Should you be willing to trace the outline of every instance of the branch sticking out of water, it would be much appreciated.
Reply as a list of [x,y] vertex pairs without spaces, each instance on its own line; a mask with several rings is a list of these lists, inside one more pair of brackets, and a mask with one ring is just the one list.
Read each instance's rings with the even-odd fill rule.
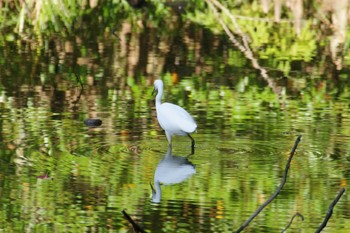
[[300,217],[302,220],[303,222],[304,220],[303,214],[302,216],[299,212],[296,212],[292,217],[290,221],[286,227],[280,232],[283,233],[291,226],[291,225],[293,221],[296,216],[300,216]]
[[289,158],[287,162],[282,180],[279,186],[276,190],[274,194],[266,201],[249,217],[247,221],[243,223],[240,228],[236,231],[237,233],[243,231],[256,216],[275,198],[276,198],[282,189],[287,180],[287,175],[290,167],[290,163],[291,163],[293,157],[298,145],[301,140],[302,135],[299,135],[296,140],[294,145],[291,151]]
[[326,226],[328,222],[328,221],[332,215],[333,213],[333,209],[341,197],[344,193],[345,192],[345,188],[342,188],[336,197],[330,205],[327,211],[326,217],[325,218],[321,225],[319,227],[316,231],[316,233],[318,233],[322,231]]
[[79,84],[80,84],[81,88],[81,90],[85,90],[84,89],[83,83],[79,75],[75,73],[74,73]]
[[77,97],[77,98],[74,102],[73,100],[74,108],[75,108],[77,103],[79,102],[82,94],[84,90],[83,82],[82,81],[80,77],[77,73],[74,73],[76,77],[76,78],[79,83],[81,87],[79,94]]
[[130,223],[131,223],[133,228],[135,232],[140,233],[145,233],[147,232],[143,230],[131,217],[131,216],[128,215],[124,209],[122,212],[124,216],[129,222]]

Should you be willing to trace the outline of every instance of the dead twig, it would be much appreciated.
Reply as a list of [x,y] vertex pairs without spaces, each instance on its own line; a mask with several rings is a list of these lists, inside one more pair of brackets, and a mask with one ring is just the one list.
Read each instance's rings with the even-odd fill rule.
[[80,85],[81,87],[78,95],[75,101],[73,101],[74,107],[75,108],[76,108],[76,104],[79,102],[81,97],[84,90],[84,88],[83,83],[79,75],[75,73],[74,73],[76,77],[76,79]]
[[243,225],[235,232],[240,232],[245,229],[254,218],[275,198],[276,198],[282,189],[287,180],[287,175],[290,167],[290,163],[291,163],[293,157],[298,145],[301,140],[302,135],[299,135],[296,140],[291,152],[285,168],[284,174],[281,182],[279,186],[276,190],[274,194],[264,203],[249,217],[247,221],[243,223]]
[[80,77],[77,73],[74,73],[79,84],[80,84],[81,88],[81,90],[85,90],[84,89],[83,83]]
[[141,228],[131,217],[131,216],[128,215],[124,209],[122,212],[124,216],[129,222],[130,223],[131,223],[133,228],[135,232],[140,233],[146,233],[146,231]]
[[296,212],[292,217],[290,221],[286,227],[280,232],[283,233],[291,226],[291,225],[293,221],[296,216],[300,216],[300,217],[302,220],[303,222],[304,220],[303,214],[302,216],[299,212]]
[[326,226],[328,222],[328,221],[332,215],[333,213],[333,209],[337,203],[340,199],[341,197],[345,192],[345,188],[342,188],[336,197],[330,205],[327,211],[327,212],[326,216],[324,220],[317,230],[316,229],[316,233],[318,233],[322,231]]

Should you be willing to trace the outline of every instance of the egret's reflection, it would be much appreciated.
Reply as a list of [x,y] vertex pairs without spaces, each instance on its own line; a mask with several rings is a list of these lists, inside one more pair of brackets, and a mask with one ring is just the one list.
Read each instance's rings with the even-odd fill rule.
[[182,182],[190,176],[196,173],[195,165],[190,162],[187,157],[178,156],[172,155],[172,149],[171,145],[169,145],[165,156],[159,163],[155,171],[154,176],[154,188],[151,183],[152,193],[152,202],[159,203],[161,199],[161,189],[160,185],[168,185],[180,183]]

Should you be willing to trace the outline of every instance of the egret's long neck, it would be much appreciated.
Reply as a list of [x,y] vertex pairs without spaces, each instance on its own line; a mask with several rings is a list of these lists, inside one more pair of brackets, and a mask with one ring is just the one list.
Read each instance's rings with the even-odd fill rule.
[[152,201],[156,203],[159,203],[161,200],[161,190],[160,183],[159,181],[155,181],[154,183],[155,187],[155,192],[153,192],[152,197]]
[[163,88],[161,85],[158,89],[158,92],[156,96],[156,106],[159,105],[161,105],[161,101],[163,93]]

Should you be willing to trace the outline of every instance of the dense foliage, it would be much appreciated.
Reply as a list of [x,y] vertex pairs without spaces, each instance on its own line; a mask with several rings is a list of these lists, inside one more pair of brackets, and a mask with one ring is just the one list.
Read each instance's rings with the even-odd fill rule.
[[[274,191],[281,178],[288,153],[297,135],[302,133],[303,139],[291,166],[289,180],[283,193],[250,227],[251,232],[278,232],[284,227],[294,212],[299,210],[306,217],[304,223],[299,222],[294,227],[308,232],[314,231],[322,220],[329,204],[341,186],[346,186],[350,178],[349,165],[350,151],[350,88],[347,39],[342,50],[342,68],[338,67],[330,49],[331,33],[327,23],[328,11],[322,19],[315,14],[322,9],[316,0],[304,4],[302,28],[296,29],[291,8],[283,4],[280,22],[275,22],[272,4],[265,10],[260,1],[222,1],[236,20],[238,27],[229,27],[239,42],[243,42],[239,28],[248,37],[253,56],[268,73],[263,77],[247,56],[230,41],[218,22],[219,17],[228,25],[232,20],[221,12],[218,17],[208,6],[208,1],[149,1],[141,7],[136,8],[123,0],[87,1],[51,0],[43,1],[18,1],[2,1],[0,7],[0,47],[0,232],[62,232],[103,231],[126,232],[130,229],[120,212],[125,207],[147,230],[177,232],[182,228],[195,232],[232,232]],[[160,76],[165,82],[165,100],[180,104],[193,114],[199,126],[198,133],[194,135],[198,146],[195,156],[188,158],[197,165],[197,175],[178,186],[164,187],[162,205],[149,203],[150,183],[157,165],[166,153],[166,139],[156,122],[152,92],[152,81]],[[348,196],[339,205],[330,226],[335,232],[348,232]],[[187,156],[187,139],[176,138],[175,155]],[[101,128],[87,128],[83,121],[88,118],[101,118],[103,123]]]

